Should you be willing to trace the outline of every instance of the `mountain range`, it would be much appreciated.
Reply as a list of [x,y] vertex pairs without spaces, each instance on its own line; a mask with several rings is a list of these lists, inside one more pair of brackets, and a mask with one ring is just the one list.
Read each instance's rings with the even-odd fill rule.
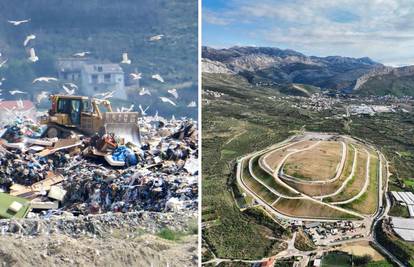
[[308,56],[293,50],[268,47],[242,47],[237,46],[220,50],[209,47],[202,47],[203,73],[218,73],[243,76],[250,84],[275,84],[279,85],[304,84],[335,91],[367,95],[380,95],[391,94],[399,96],[406,95],[414,95],[414,66],[396,68],[385,66],[367,57],[357,58],[337,56],[318,57],[314,56]]

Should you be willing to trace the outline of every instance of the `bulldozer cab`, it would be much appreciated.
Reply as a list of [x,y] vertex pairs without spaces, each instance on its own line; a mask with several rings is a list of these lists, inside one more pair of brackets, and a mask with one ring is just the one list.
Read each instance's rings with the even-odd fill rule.
[[81,113],[86,112],[91,112],[89,111],[88,110],[90,105],[88,100],[81,99],[59,98],[57,101],[57,106],[56,113],[65,114],[68,116],[69,123],[75,126],[80,126],[81,124]]

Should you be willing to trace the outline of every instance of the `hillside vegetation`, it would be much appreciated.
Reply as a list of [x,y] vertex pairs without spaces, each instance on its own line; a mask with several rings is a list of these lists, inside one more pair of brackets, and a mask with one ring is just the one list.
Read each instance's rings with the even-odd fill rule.
[[[122,52],[128,52],[132,64],[122,66],[127,74],[135,70],[144,74],[140,84],[155,93],[155,97],[135,97],[129,100],[147,105],[152,104],[150,111],[154,111],[157,107],[161,112],[195,116],[196,111],[183,107],[191,101],[197,98],[197,2],[188,0],[177,1],[158,0],[154,1],[146,0],[141,1],[127,0],[120,1],[104,0],[73,1],[51,0],[41,0],[35,1],[23,0],[21,1],[1,1],[0,6],[0,43],[2,58],[9,60],[0,73],[5,79],[2,88],[7,90],[16,88],[33,94],[42,88],[33,87],[31,80],[37,76],[56,76],[55,60],[59,57],[68,57],[77,52],[90,51],[92,58],[105,62],[120,62]],[[168,94],[166,89],[177,88],[182,98],[178,101],[181,107],[177,108],[159,102],[156,96]],[[34,47],[39,58],[38,62],[29,65],[27,51],[23,46],[24,38],[30,34],[36,34],[36,39],[31,41],[28,47]],[[30,22],[17,26],[10,25],[6,20],[22,20],[30,18]],[[165,85],[150,78],[157,73],[165,79]],[[165,36],[159,41],[150,41],[149,38],[161,34]]]

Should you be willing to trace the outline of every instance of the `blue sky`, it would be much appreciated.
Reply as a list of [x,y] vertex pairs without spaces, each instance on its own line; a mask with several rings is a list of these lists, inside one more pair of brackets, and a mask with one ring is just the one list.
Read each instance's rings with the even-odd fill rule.
[[267,46],[293,49],[308,55],[324,56],[335,55],[354,57],[362,57],[367,56],[382,63],[393,66],[414,65],[414,0],[287,0],[227,0],[223,1],[215,0],[203,0],[203,44],[218,48],[236,46]]

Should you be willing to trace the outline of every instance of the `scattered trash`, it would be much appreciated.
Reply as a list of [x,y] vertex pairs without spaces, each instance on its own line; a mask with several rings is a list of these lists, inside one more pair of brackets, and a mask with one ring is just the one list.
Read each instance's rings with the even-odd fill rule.
[[124,141],[111,133],[107,133],[102,136],[95,135],[90,137],[73,134],[65,139],[51,138],[42,138],[45,129],[41,125],[26,119],[19,119],[0,128],[0,190],[5,193],[0,193],[0,218],[26,217],[30,209],[42,216],[48,216],[56,211],[77,215],[84,215],[110,212],[151,211],[163,211],[196,210],[198,191],[197,179],[198,171],[198,139],[196,123],[186,119],[178,120],[174,118],[170,120],[157,116],[151,117],[147,116],[139,119],[141,139],[139,144]]

